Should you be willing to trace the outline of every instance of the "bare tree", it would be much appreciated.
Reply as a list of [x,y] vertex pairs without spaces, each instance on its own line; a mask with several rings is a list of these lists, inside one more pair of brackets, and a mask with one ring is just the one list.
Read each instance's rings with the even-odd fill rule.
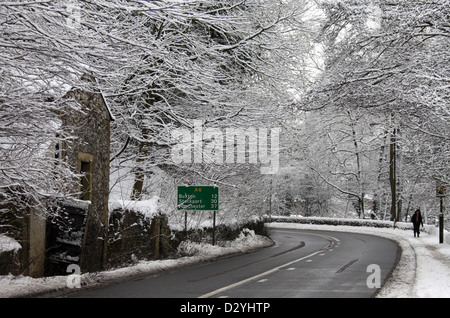
[[[346,107],[371,109],[387,116],[393,116],[395,125],[389,127],[390,138],[391,158],[388,162],[391,172],[391,213],[396,220],[400,217],[401,200],[411,196],[403,195],[409,181],[417,179],[414,171],[420,172],[420,176],[428,180],[427,187],[431,188],[435,178],[448,182],[449,174],[444,162],[448,162],[448,138],[449,132],[448,99],[448,65],[449,25],[445,18],[449,11],[448,1],[438,2],[415,1],[379,2],[368,1],[358,2],[347,1],[335,2],[324,1],[322,7],[326,16],[323,26],[323,35],[322,40],[325,45],[326,67],[320,82],[303,101],[303,108],[318,109],[332,105]],[[398,162],[400,152],[402,157]]]
[[[230,127],[269,127],[282,117],[284,106],[291,104],[291,99],[303,91],[309,80],[306,58],[310,53],[311,39],[314,35],[308,15],[313,4],[308,1],[223,1],[201,0],[179,1],[140,1],[104,0],[43,1],[21,0],[0,2],[0,23],[2,27],[0,53],[0,115],[1,187],[3,196],[21,200],[17,189],[43,203],[47,201],[51,189],[54,196],[67,196],[66,186],[73,177],[70,167],[63,166],[57,158],[36,159],[48,149],[52,152],[59,142],[73,139],[70,129],[63,130],[58,119],[66,110],[77,106],[60,98],[72,87],[94,90],[91,84],[79,81],[82,75],[88,73],[96,79],[98,87],[106,96],[116,118],[112,128],[112,163],[115,168],[128,169],[125,176],[134,178],[133,199],[139,198],[142,192],[144,178],[150,176],[156,167],[162,168],[176,177],[180,169],[210,182],[221,182],[233,188],[244,173],[251,180],[253,168],[238,165],[231,167],[207,164],[178,167],[170,160],[171,130],[182,127],[192,128],[194,120],[203,119],[205,127],[223,129]],[[48,171],[57,164],[60,170],[54,178],[48,178]]]

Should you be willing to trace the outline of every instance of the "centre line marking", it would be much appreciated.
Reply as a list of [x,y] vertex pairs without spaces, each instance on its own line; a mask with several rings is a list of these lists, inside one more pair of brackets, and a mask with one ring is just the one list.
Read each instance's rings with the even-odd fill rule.
[[313,256],[326,250],[335,243],[329,239],[334,239],[334,241],[340,241],[337,239],[327,235],[311,234],[325,238],[330,241],[330,245],[310,254],[282,265],[278,266],[259,274],[253,276],[235,283],[229,285],[218,289],[200,296],[197,298],[207,298],[215,295],[230,289],[237,287],[253,280],[255,280],[268,275],[279,270],[280,269],[301,261],[308,258]]
[[262,279],[257,282],[264,282],[268,280],[269,279]]

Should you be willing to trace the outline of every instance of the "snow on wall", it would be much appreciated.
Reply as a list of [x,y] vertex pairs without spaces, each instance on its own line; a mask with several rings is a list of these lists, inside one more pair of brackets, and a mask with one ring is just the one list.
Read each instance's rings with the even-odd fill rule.
[[22,248],[20,244],[15,240],[12,238],[2,234],[0,234],[0,253],[12,251],[16,252],[17,251]]
[[137,201],[129,200],[113,200],[115,201],[110,200],[109,205],[109,210],[112,211],[117,209],[128,210],[132,210],[141,214],[151,221],[152,217],[158,213],[158,205],[159,197],[156,196],[148,200]]

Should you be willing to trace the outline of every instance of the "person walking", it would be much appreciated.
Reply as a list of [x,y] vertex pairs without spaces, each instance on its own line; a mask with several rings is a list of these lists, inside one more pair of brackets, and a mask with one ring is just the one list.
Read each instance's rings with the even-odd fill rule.
[[411,218],[411,221],[413,224],[414,237],[416,237],[416,233],[418,238],[420,234],[420,226],[421,224],[423,228],[423,223],[422,216],[420,210],[421,209],[417,209]]

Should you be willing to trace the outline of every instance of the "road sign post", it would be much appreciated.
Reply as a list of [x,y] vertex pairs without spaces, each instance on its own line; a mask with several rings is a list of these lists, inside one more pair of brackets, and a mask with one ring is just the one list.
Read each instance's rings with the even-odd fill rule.
[[444,217],[442,211],[442,197],[441,200],[441,213],[439,215],[439,242],[440,244],[444,243]]
[[213,211],[213,230],[212,245],[215,245],[215,234],[216,212],[219,208],[219,188],[214,186],[178,186],[177,200],[177,204],[178,210],[185,210],[185,231],[187,234],[187,210],[202,211]]
[[440,205],[439,224],[439,242],[440,244],[444,243],[444,223],[443,204],[443,199],[446,195],[446,185],[443,185],[439,183],[437,183],[436,188],[436,195],[440,200]]

